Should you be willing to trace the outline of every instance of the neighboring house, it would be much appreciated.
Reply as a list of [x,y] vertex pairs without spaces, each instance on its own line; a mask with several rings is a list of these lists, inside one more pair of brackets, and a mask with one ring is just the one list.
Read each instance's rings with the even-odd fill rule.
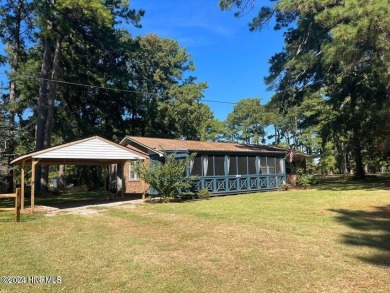
[[[209,190],[211,194],[218,194],[241,193],[277,189],[286,182],[286,159],[288,156],[288,150],[283,148],[263,145],[246,145],[235,143],[228,143],[196,141],[127,136],[119,143],[122,145],[147,157],[147,160],[161,160],[164,153],[174,153],[177,158],[187,156],[192,153],[197,153],[187,170],[187,176],[196,176],[195,186],[195,190],[205,189]],[[138,161],[131,161],[125,167],[125,177],[129,180],[126,184],[126,193],[139,193],[148,192],[148,188],[146,184],[139,179],[134,171],[135,165]]]

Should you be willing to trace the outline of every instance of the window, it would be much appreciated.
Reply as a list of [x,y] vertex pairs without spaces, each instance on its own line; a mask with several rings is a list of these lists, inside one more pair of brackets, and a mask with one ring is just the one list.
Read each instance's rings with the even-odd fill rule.
[[139,178],[138,174],[136,172],[136,168],[139,163],[139,161],[136,161],[134,160],[129,162],[129,180],[138,180]]

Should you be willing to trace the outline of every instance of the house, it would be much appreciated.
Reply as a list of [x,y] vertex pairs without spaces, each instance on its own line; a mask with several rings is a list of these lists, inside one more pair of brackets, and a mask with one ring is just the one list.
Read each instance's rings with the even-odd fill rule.
[[[235,143],[210,142],[127,136],[118,144],[99,137],[94,136],[27,154],[13,160],[11,164],[20,166],[20,170],[22,201],[22,209],[24,208],[25,180],[25,168],[31,168],[31,209],[34,210],[35,186],[35,171],[37,166],[44,165],[99,165],[104,169],[108,169],[110,174],[110,185],[104,180],[105,190],[113,188],[123,194],[141,194],[152,193],[147,184],[140,179],[135,171],[135,165],[141,161],[146,163],[154,161],[161,161],[166,153],[173,153],[175,157],[179,159],[196,152],[196,155],[189,165],[185,175],[195,177],[194,184],[196,190],[207,189],[213,194],[225,194],[255,192],[259,191],[277,189],[286,182],[286,159],[289,155],[290,150],[274,146],[256,145],[246,145]],[[300,157],[304,159],[306,155],[297,153],[294,157],[294,162]]]
[[[286,149],[272,146],[260,145],[246,145],[235,143],[212,142],[157,138],[144,137],[126,136],[119,144],[125,146],[130,150],[146,157],[150,161],[162,159],[164,153],[174,153],[176,158],[185,157],[192,153],[196,153],[195,157],[187,168],[186,176],[196,176],[195,185],[195,190],[206,189],[212,194],[218,194],[241,193],[277,189],[286,182],[286,165],[285,160],[288,153]],[[137,161],[130,161],[125,168],[125,177],[129,180],[126,184],[126,193],[138,193],[149,192],[148,187],[139,179],[134,171],[134,168]]]

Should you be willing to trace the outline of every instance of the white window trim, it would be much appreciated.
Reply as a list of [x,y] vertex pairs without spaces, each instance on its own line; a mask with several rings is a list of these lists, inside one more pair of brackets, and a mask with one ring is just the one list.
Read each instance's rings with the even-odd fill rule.
[[[132,161],[129,161],[129,174],[128,178],[129,176],[129,181],[134,181],[139,180],[139,176],[138,174],[134,172],[134,169],[135,165],[140,161],[134,160],[130,160]],[[132,178],[132,173],[135,176],[133,177]]]

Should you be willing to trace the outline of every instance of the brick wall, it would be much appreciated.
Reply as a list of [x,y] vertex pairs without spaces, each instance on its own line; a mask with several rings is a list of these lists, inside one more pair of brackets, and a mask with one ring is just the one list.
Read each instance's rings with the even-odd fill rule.
[[[125,188],[125,193],[140,194],[141,194],[146,191],[147,192],[148,190],[148,186],[143,180],[139,179],[133,180],[135,179],[130,179],[129,174],[129,162],[126,162],[124,168],[124,175],[126,187]],[[148,161],[147,159],[146,164]]]

